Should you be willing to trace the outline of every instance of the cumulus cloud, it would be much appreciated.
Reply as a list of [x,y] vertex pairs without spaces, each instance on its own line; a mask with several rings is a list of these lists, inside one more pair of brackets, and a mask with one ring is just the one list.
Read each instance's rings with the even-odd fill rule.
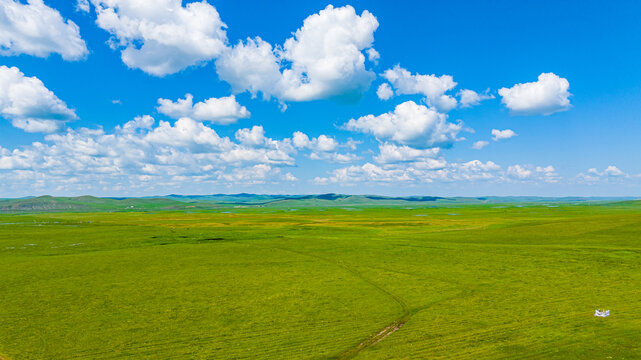
[[280,168],[275,168],[268,164],[257,164],[252,166],[243,168],[238,168],[234,169],[231,173],[222,175],[222,178],[230,182],[236,182],[240,181],[251,184],[257,184],[264,183],[267,178],[275,176],[280,173]]
[[326,152],[333,151],[337,149],[339,145],[335,139],[325,135],[321,135],[315,138],[310,139],[307,135],[299,131],[298,131],[293,134],[292,141],[294,146],[299,149],[309,149],[315,151]]
[[485,146],[489,145],[489,142],[487,141],[479,140],[481,141],[476,141],[472,146],[473,149],[479,150],[485,147]]
[[464,108],[469,107],[480,104],[481,101],[494,98],[495,95],[489,94],[489,88],[483,93],[480,94],[472,90],[467,89],[463,89],[458,92],[459,100],[460,107]]
[[381,167],[371,163],[367,163],[363,165],[354,165],[342,168],[336,169],[330,172],[330,176],[326,177],[317,177],[312,181],[319,185],[324,185],[330,183],[338,183],[344,185],[354,185],[358,183],[369,182],[400,182],[413,180],[402,170],[397,170],[395,169],[387,170]]
[[361,165],[353,165],[328,171],[328,176],[315,178],[312,182],[322,185],[333,183],[344,185],[350,185],[366,183],[393,184],[400,182],[408,184],[414,184],[438,182],[476,182],[480,181],[500,183],[509,182],[541,182],[554,183],[558,181],[559,177],[553,166],[516,165],[510,166],[505,170],[499,165],[491,161],[470,160],[466,162],[455,162],[449,163],[443,159],[435,158],[425,158],[419,161],[400,161],[384,162],[379,165],[368,163]]
[[45,87],[41,80],[35,77],[27,77],[16,67],[0,66],[0,115],[6,119],[10,120],[13,126],[28,132],[40,132],[49,133],[54,132],[63,127],[66,122],[78,119],[76,113],[71,109],[51,91]]
[[525,168],[520,165],[512,165],[514,166],[509,166],[507,172],[508,174],[517,178],[524,179],[529,177],[532,175],[532,171]]
[[268,140],[264,134],[264,130],[262,126],[254,126],[250,129],[246,128],[237,130],[235,137],[240,143],[252,146],[260,146],[265,144]]
[[88,52],[85,42],[81,37],[78,26],[72,21],[63,19],[58,11],[45,5],[42,0],[30,0],[25,4],[19,1],[11,0],[0,0],[0,55],[6,56],[24,54],[40,57],[46,57],[53,53],[58,53],[64,60],[78,60],[84,58]]
[[578,173],[577,177],[579,181],[588,182],[588,183],[593,182],[616,180],[617,179],[630,177],[628,176],[630,175],[622,171],[617,167],[613,165],[609,165],[602,171],[597,170],[596,168],[592,168],[588,169],[585,173]]
[[517,135],[514,131],[510,129],[500,130],[496,129],[492,129],[491,132],[493,141],[497,141],[505,139],[508,139],[517,136]]
[[193,120],[189,118],[182,118],[176,121],[174,125],[165,121],[160,121],[158,126],[148,133],[144,138],[147,142],[163,145],[188,147],[191,151],[198,152],[205,152],[211,150],[227,150],[231,147],[228,139],[223,139],[212,129],[199,122]]
[[154,118],[148,115],[144,115],[142,116],[137,116],[132,120],[124,124],[122,127],[118,126],[117,125],[116,130],[120,130],[124,132],[129,133],[134,132],[139,129],[151,129],[155,122]]
[[375,116],[371,115],[364,116],[357,119],[352,119],[342,127],[348,130],[371,134],[382,140],[390,140],[402,144],[422,148],[438,146],[450,146],[456,139],[457,134],[462,130],[462,123],[456,124],[447,121],[447,115],[438,112],[432,108],[417,104],[412,101],[408,101],[396,106],[394,111]]
[[554,167],[550,165],[546,166],[521,165],[517,164],[508,167],[506,174],[508,177],[520,180],[543,181],[551,183],[557,182],[558,176]]
[[291,173],[289,172],[283,176],[283,180],[290,182],[293,182],[298,181],[298,178]]
[[[155,186],[175,187],[187,181],[192,185],[201,184],[254,184],[283,178],[280,167],[296,165],[293,155],[297,152],[291,144],[291,139],[276,140],[266,137],[261,126],[238,130],[235,140],[220,135],[203,123],[189,118],[182,118],[173,123],[161,121],[156,125],[152,116],[143,115],[115,128],[113,132],[107,132],[102,129],[68,129],[64,132],[47,135],[43,141],[12,150],[0,148],[0,178],[7,187],[29,180],[31,184],[41,180],[50,189],[60,186],[70,190],[72,185],[84,189],[95,189],[102,184],[113,190],[116,183],[130,189],[151,189]],[[290,180],[292,176],[283,175]]]
[[608,176],[613,176],[615,177],[619,176],[623,176],[626,174],[616,167],[617,166],[610,165],[603,171],[603,175]]
[[478,160],[461,163],[448,163],[442,160],[431,159],[431,162],[400,163],[380,166],[369,163],[362,165],[354,165],[330,171],[328,177],[318,177],[314,179],[314,183],[321,184],[337,183],[347,185],[370,182],[383,183],[396,183],[400,182],[411,183],[430,183],[436,181],[446,182],[459,181],[488,181],[492,180],[501,181],[500,166],[490,161],[484,163]]
[[499,94],[502,98],[502,102],[514,115],[534,115],[538,114],[549,115],[553,113],[567,110],[571,107],[569,98],[571,95],[568,90],[569,86],[568,80],[560,77],[552,73],[543,73],[538,76],[538,81],[526,83],[517,84],[510,88],[503,88],[499,89]]
[[366,50],[366,53],[368,57],[368,60],[376,64],[380,58],[380,53],[379,55],[378,51],[373,48],[370,48]]
[[276,48],[258,37],[241,42],[225,51],[216,61],[216,68],[220,79],[230,83],[234,92],[248,91],[254,95],[261,92],[265,98],[275,97],[282,101],[305,101],[332,98],[352,99],[359,98],[364,91],[368,89],[376,75],[366,67],[366,54],[371,63],[379,57],[372,47],[374,39],[373,34],[379,25],[376,18],[366,10],[359,16],[350,5],[336,8],[329,4],[325,9],[306,18],[302,26],[283,45]]
[[179,99],[174,102],[168,99],[159,98],[157,110],[166,115],[176,119],[183,117],[189,117],[196,120],[210,122],[224,125],[233,123],[242,118],[250,118],[250,113],[245,107],[240,105],[236,100],[234,95],[218,98],[210,98],[198,103],[193,104],[193,96],[187,93],[184,99]]
[[97,16],[96,22],[99,27],[109,32],[112,36],[110,43],[112,47],[122,49],[121,58],[128,67],[140,69],[149,74],[157,76],[172,74],[191,66],[204,63],[220,55],[226,47],[227,40],[225,26],[216,9],[205,1],[188,3],[183,8],[181,0],[92,0]]
[[430,106],[436,107],[439,111],[447,112],[457,106],[457,101],[453,96],[444,94],[458,85],[453,80],[452,76],[446,75],[439,76],[431,75],[412,74],[407,70],[397,65],[390,69],[386,70],[382,75],[385,79],[389,81],[394,89],[397,95],[408,94],[406,95],[419,94],[425,96],[425,102]]
[[355,149],[355,145],[353,142],[341,145],[333,138],[326,135],[321,135],[315,138],[309,138],[309,136],[297,130],[292,137],[292,143],[294,147],[300,150],[311,150],[309,157],[314,160],[327,160],[332,162],[345,163],[352,162],[359,159],[359,157],[353,154],[347,153],[341,153],[337,152],[339,147],[347,147],[353,150]]
[[89,0],[78,0],[76,1],[76,5],[75,7],[76,11],[88,13],[90,10],[90,5]]
[[392,144],[386,143],[379,145],[379,154],[373,158],[378,163],[387,164],[405,162],[410,162],[429,159],[433,158],[439,154],[440,148],[417,149],[406,146],[399,146]]
[[393,97],[394,93],[391,87],[388,83],[382,83],[378,88],[376,93],[379,99],[383,100],[387,100]]

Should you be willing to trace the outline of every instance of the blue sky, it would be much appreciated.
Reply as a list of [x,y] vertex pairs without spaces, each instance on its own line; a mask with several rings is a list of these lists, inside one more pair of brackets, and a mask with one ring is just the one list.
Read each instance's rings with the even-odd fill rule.
[[606,7],[600,2],[427,1],[421,2],[352,1],[348,2],[292,1],[270,2],[145,0],[35,1],[0,0],[0,198],[46,194],[120,196],[249,192],[264,193],[372,193],[394,195],[453,195],[638,196],[641,188],[639,104],[641,99],[641,24],[635,19],[641,8],[637,2],[617,2]]

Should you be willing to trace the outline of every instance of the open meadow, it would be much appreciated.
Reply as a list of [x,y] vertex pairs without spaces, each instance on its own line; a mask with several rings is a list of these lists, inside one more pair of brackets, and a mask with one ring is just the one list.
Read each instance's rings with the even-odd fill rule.
[[[293,209],[264,207],[166,211],[30,213],[0,215],[0,359],[326,359],[481,359],[570,358],[625,359],[641,358],[641,203],[633,202],[570,204],[504,204],[398,207],[312,207]],[[612,310],[610,318],[593,317],[596,308]]]

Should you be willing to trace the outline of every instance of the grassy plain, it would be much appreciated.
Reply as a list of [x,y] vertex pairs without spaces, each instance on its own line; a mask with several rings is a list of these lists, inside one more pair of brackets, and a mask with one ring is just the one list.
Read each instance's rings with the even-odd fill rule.
[[[461,359],[540,358],[641,359],[641,205],[637,201],[592,205],[503,204],[413,208],[310,208],[297,210],[260,208],[191,211],[59,213],[0,215],[0,359],[178,359],[312,359],[335,358],[380,359]],[[595,308],[610,308],[610,318],[592,317]]]

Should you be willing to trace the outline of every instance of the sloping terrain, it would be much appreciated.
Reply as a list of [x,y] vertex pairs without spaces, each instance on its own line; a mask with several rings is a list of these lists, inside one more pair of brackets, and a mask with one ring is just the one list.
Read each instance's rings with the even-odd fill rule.
[[90,196],[70,197],[59,197],[45,196],[17,199],[0,199],[0,213],[41,212],[84,211],[146,211],[169,210],[201,210],[236,207],[262,207],[295,209],[300,208],[328,207],[425,207],[479,204],[493,204],[518,203],[522,204],[602,202],[616,200],[612,198],[550,198],[528,197],[445,197],[423,196],[395,197],[372,195],[321,194],[315,195],[261,195],[241,193],[241,194],[191,195],[172,195],[157,197],[135,198],[103,198]]
[[[171,358],[260,359],[505,359],[539,358],[552,359],[641,359],[640,331],[641,287],[641,205],[637,200],[617,203],[466,205],[414,208],[359,208],[357,212],[343,207],[287,209],[256,207],[194,212],[182,211],[15,214],[0,215],[0,354],[7,359],[166,359]],[[592,317],[596,308],[611,310],[609,318]]]

